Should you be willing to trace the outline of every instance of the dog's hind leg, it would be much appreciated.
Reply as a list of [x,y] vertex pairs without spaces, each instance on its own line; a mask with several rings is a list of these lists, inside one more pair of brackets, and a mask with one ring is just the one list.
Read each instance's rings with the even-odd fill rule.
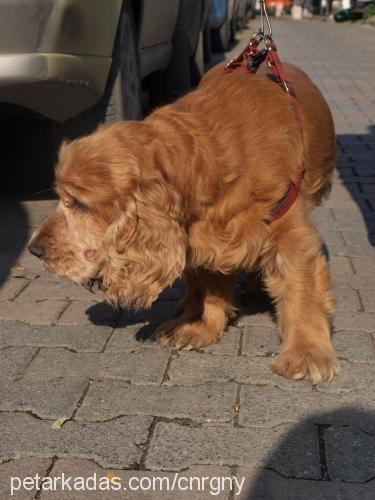
[[233,299],[234,285],[234,276],[218,273],[213,273],[202,269],[185,271],[185,279],[187,287],[186,295],[183,300],[184,312],[179,318],[161,325],[155,333],[156,339],[160,345],[181,348],[201,348],[218,342],[226,326],[228,319],[234,315]]
[[274,251],[269,254],[265,260],[263,270],[268,290],[276,305],[282,342],[279,356],[270,364],[273,371],[288,378],[295,379],[309,378],[314,385],[330,379],[338,372],[338,364],[330,338],[330,321],[334,308],[335,302],[331,293],[331,285],[327,262],[320,249],[321,245],[320,238],[309,222],[306,221],[298,226],[294,225],[290,228],[280,227],[280,231],[276,231],[274,237]]

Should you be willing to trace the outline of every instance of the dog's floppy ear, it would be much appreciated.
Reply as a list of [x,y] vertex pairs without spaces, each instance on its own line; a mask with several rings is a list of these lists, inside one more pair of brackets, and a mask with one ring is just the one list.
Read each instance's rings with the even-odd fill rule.
[[126,198],[115,203],[113,221],[106,233],[104,244],[106,262],[101,273],[102,287],[108,301],[116,305],[140,308],[149,307],[163,289],[172,284],[183,272],[186,260],[186,234],[181,224],[181,201],[179,193],[168,183],[155,168],[147,172],[143,171],[135,188]]

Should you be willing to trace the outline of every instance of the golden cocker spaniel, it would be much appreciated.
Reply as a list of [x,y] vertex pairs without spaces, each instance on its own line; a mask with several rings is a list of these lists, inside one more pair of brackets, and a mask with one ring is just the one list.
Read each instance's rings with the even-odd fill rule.
[[[330,338],[330,320],[334,305],[327,262],[321,250],[321,240],[309,218],[309,212],[329,193],[335,162],[335,135],[330,111],[320,92],[306,75],[293,65],[285,64],[287,73],[296,90],[299,120],[293,111],[290,98],[278,85],[263,74],[249,75],[239,70],[225,75],[222,66],[216,67],[206,74],[198,88],[174,103],[157,109],[141,122],[125,121],[100,127],[93,134],[62,145],[56,170],[56,188],[60,199],[56,210],[38,228],[29,245],[30,251],[44,260],[48,269],[59,276],[67,276],[81,284],[97,282],[110,303],[122,306],[149,307],[163,290],[183,275],[187,285],[182,316],[161,326],[156,333],[157,341],[164,346],[199,348],[218,342],[229,318],[233,316],[234,273],[239,270],[260,272],[269,293],[275,302],[282,341],[280,353],[270,367],[279,374],[294,379],[308,378],[315,384],[331,378],[338,372],[338,364]],[[302,164],[306,170],[298,197],[286,214],[271,223],[273,209],[296,180]]]

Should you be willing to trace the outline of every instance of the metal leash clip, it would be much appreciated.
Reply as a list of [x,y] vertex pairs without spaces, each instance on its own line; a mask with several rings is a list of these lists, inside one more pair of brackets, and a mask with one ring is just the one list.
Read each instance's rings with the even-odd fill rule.
[[[271,25],[266,8],[265,0],[261,0],[261,7],[260,11],[261,19],[261,28],[259,28],[259,31],[265,39],[267,37],[272,38],[272,29]],[[267,24],[268,32],[266,35],[265,31],[265,19]]]
[[[249,42],[239,56],[230,60],[225,67],[225,73],[229,73],[241,65],[246,72],[255,73],[264,60],[267,58],[267,53],[273,49],[272,38],[272,27],[266,9],[265,0],[261,0],[261,6],[260,10],[261,18],[261,25],[256,33],[251,37]],[[258,47],[263,41],[266,47],[260,50]]]

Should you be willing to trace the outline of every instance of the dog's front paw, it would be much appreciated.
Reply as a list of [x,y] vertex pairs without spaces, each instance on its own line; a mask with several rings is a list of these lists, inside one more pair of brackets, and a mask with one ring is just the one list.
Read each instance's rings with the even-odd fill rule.
[[192,322],[188,322],[177,319],[162,325],[155,331],[155,338],[159,345],[166,347],[173,347],[178,349],[185,348],[187,349],[202,348],[215,343],[219,342],[221,333],[212,328],[209,328],[207,324],[201,320]]
[[339,367],[337,359],[332,348],[316,346],[309,346],[311,347],[290,348],[282,352],[270,365],[272,371],[282,376],[295,380],[308,379],[315,385],[331,379],[339,372]]

